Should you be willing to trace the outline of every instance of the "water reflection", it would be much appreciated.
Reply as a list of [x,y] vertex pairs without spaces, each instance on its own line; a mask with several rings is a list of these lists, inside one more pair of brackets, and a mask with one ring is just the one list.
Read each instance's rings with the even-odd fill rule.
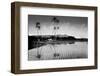
[[[46,60],[61,59],[68,59],[83,58],[87,58],[88,56],[88,46],[87,48],[88,44],[87,43],[89,42],[85,41],[81,42],[83,41],[61,41],[63,42],[59,41],[57,42],[48,42],[44,43],[40,42],[41,43],[36,43],[35,42],[35,46],[34,48],[29,50],[28,53],[29,57],[28,55],[28,60]],[[36,44],[40,44],[38,45],[36,45]]]
[[46,42],[41,42],[43,41],[39,42],[35,42],[33,41],[32,47],[35,48],[37,48],[50,44],[54,46],[55,45],[68,44],[74,44],[76,42],[74,41],[58,41],[48,42],[50,41]]

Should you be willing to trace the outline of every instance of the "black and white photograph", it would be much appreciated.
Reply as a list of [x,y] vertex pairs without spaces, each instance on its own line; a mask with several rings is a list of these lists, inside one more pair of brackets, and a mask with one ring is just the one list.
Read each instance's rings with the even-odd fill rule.
[[29,61],[40,60],[49,60],[66,59],[79,59],[88,58],[88,17],[65,16],[60,16],[44,15],[30,15],[29,13],[28,18],[28,59]]

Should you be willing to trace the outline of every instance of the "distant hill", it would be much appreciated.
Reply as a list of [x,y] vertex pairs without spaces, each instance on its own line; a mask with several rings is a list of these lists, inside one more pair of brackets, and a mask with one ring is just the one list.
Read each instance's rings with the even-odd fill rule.
[[29,40],[31,40],[38,41],[38,40],[42,41],[55,40],[89,40],[86,38],[75,38],[74,36],[62,35],[37,35],[35,36],[28,36]]
[[67,40],[65,39],[70,40],[68,39],[72,40],[71,39],[75,40],[76,38],[74,36],[62,35],[39,35],[35,36],[29,36],[29,38],[30,38],[37,41],[38,39],[43,40],[47,40],[49,39],[56,40],[54,39],[59,40]]
[[[74,36],[62,35],[38,35],[36,36],[28,36],[28,49],[34,48],[35,47],[39,47],[46,44],[47,43],[52,43],[56,44],[56,43],[60,42],[73,41],[71,42],[80,41],[88,41],[88,39],[86,38],[75,38]],[[36,44],[39,43],[38,45]]]

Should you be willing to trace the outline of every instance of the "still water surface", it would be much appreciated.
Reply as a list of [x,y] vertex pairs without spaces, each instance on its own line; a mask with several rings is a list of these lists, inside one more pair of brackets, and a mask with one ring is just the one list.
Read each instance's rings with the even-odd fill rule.
[[88,42],[76,42],[72,44],[67,44],[69,43],[65,44],[57,44],[55,45],[49,44],[36,48],[34,48],[28,51],[28,58],[29,62],[31,60],[47,60],[62,59],[74,59],[83,58],[87,58],[88,56]]

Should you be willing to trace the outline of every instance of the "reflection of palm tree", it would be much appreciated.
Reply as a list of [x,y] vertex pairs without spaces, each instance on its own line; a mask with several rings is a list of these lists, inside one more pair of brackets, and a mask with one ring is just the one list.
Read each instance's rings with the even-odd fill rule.
[[[39,32],[41,28],[40,26],[40,22],[38,22],[36,23],[37,35],[39,35]],[[39,47],[37,47],[37,56],[36,57],[40,59],[41,58],[41,54],[39,52]],[[37,46],[39,46],[39,43],[40,39],[38,38],[37,42]]]
[[58,53],[54,53],[54,58],[56,58],[60,56],[60,54]]

